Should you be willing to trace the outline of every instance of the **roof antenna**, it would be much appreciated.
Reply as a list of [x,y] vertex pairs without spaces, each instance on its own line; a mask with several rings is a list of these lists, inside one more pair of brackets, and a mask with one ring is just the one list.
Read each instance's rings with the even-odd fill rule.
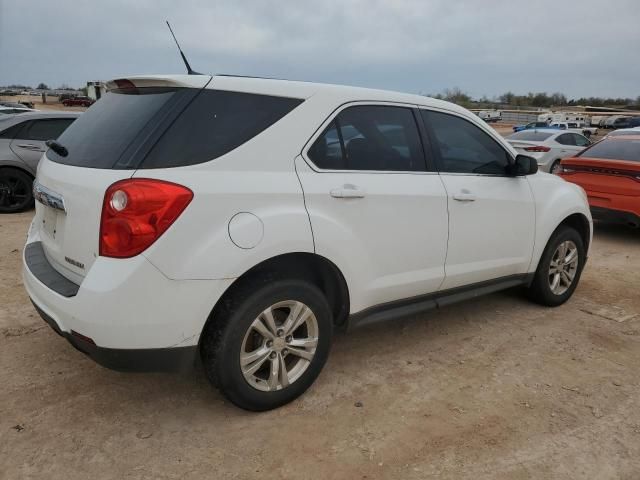
[[201,75],[201,74],[192,70],[178,42],[170,25],[168,21],[166,21],[166,23],[175,42],[179,50],[181,56],[186,67],[188,75]]

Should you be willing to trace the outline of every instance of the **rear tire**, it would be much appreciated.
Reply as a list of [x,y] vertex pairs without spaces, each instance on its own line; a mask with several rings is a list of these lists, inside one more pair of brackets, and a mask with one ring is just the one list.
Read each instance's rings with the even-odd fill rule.
[[33,187],[33,180],[31,176],[25,172],[19,169],[8,167],[0,168],[0,213],[16,213],[33,207],[34,202],[32,189]]
[[560,159],[556,159],[552,164],[548,173],[555,174],[559,171],[560,167]]
[[[579,282],[586,258],[585,247],[581,236],[576,230],[562,224],[552,235],[540,259],[533,281],[528,290],[528,295],[530,299],[537,303],[548,306],[558,306],[564,303],[571,297]],[[573,261],[572,252],[575,252],[575,265]]]
[[[204,369],[209,380],[236,406],[250,411],[263,411],[276,408],[290,402],[305,392],[318,376],[328,358],[333,326],[331,310],[324,295],[316,286],[303,280],[287,279],[283,280],[264,275],[238,288],[217,306],[203,333],[201,343],[201,353]],[[296,327],[296,319],[302,322]]]

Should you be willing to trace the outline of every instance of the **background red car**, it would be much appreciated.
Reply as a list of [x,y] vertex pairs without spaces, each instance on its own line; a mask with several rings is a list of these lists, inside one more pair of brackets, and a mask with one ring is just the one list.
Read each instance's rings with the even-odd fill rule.
[[568,181],[582,186],[586,192],[592,214],[595,219],[619,221],[638,227],[640,226],[640,132],[636,134],[608,137],[583,151],[574,157],[563,159],[561,162],[559,175]]
[[65,99],[61,102],[65,106],[81,106],[88,107],[96,101],[88,97],[83,96],[79,96]]

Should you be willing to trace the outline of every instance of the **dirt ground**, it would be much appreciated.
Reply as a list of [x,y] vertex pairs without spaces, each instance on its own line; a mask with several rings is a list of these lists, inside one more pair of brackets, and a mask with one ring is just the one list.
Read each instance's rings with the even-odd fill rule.
[[496,294],[416,317],[336,336],[330,359],[318,381],[302,398],[278,410],[257,414],[235,408],[206,382],[200,370],[187,375],[118,373],[99,367],[57,336],[36,314],[21,285],[20,264],[21,251],[32,212],[0,217],[0,478],[95,479],[259,478],[334,479],[584,479],[636,479],[640,477],[640,320],[640,308],[640,231],[614,226],[598,226],[584,278],[570,303],[553,310],[528,303],[517,290]]

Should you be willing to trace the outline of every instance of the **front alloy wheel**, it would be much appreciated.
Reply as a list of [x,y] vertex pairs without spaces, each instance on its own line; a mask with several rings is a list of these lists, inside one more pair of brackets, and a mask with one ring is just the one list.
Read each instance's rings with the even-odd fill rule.
[[572,284],[578,269],[578,249],[573,241],[567,240],[559,244],[552,257],[549,268],[549,285],[552,292],[556,295],[562,295],[570,288]]
[[552,235],[539,261],[538,266],[528,292],[531,299],[538,303],[549,306],[557,306],[567,301],[576,289],[586,260],[586,251],[583,239],[577,230],[567,225],[560,225]]

